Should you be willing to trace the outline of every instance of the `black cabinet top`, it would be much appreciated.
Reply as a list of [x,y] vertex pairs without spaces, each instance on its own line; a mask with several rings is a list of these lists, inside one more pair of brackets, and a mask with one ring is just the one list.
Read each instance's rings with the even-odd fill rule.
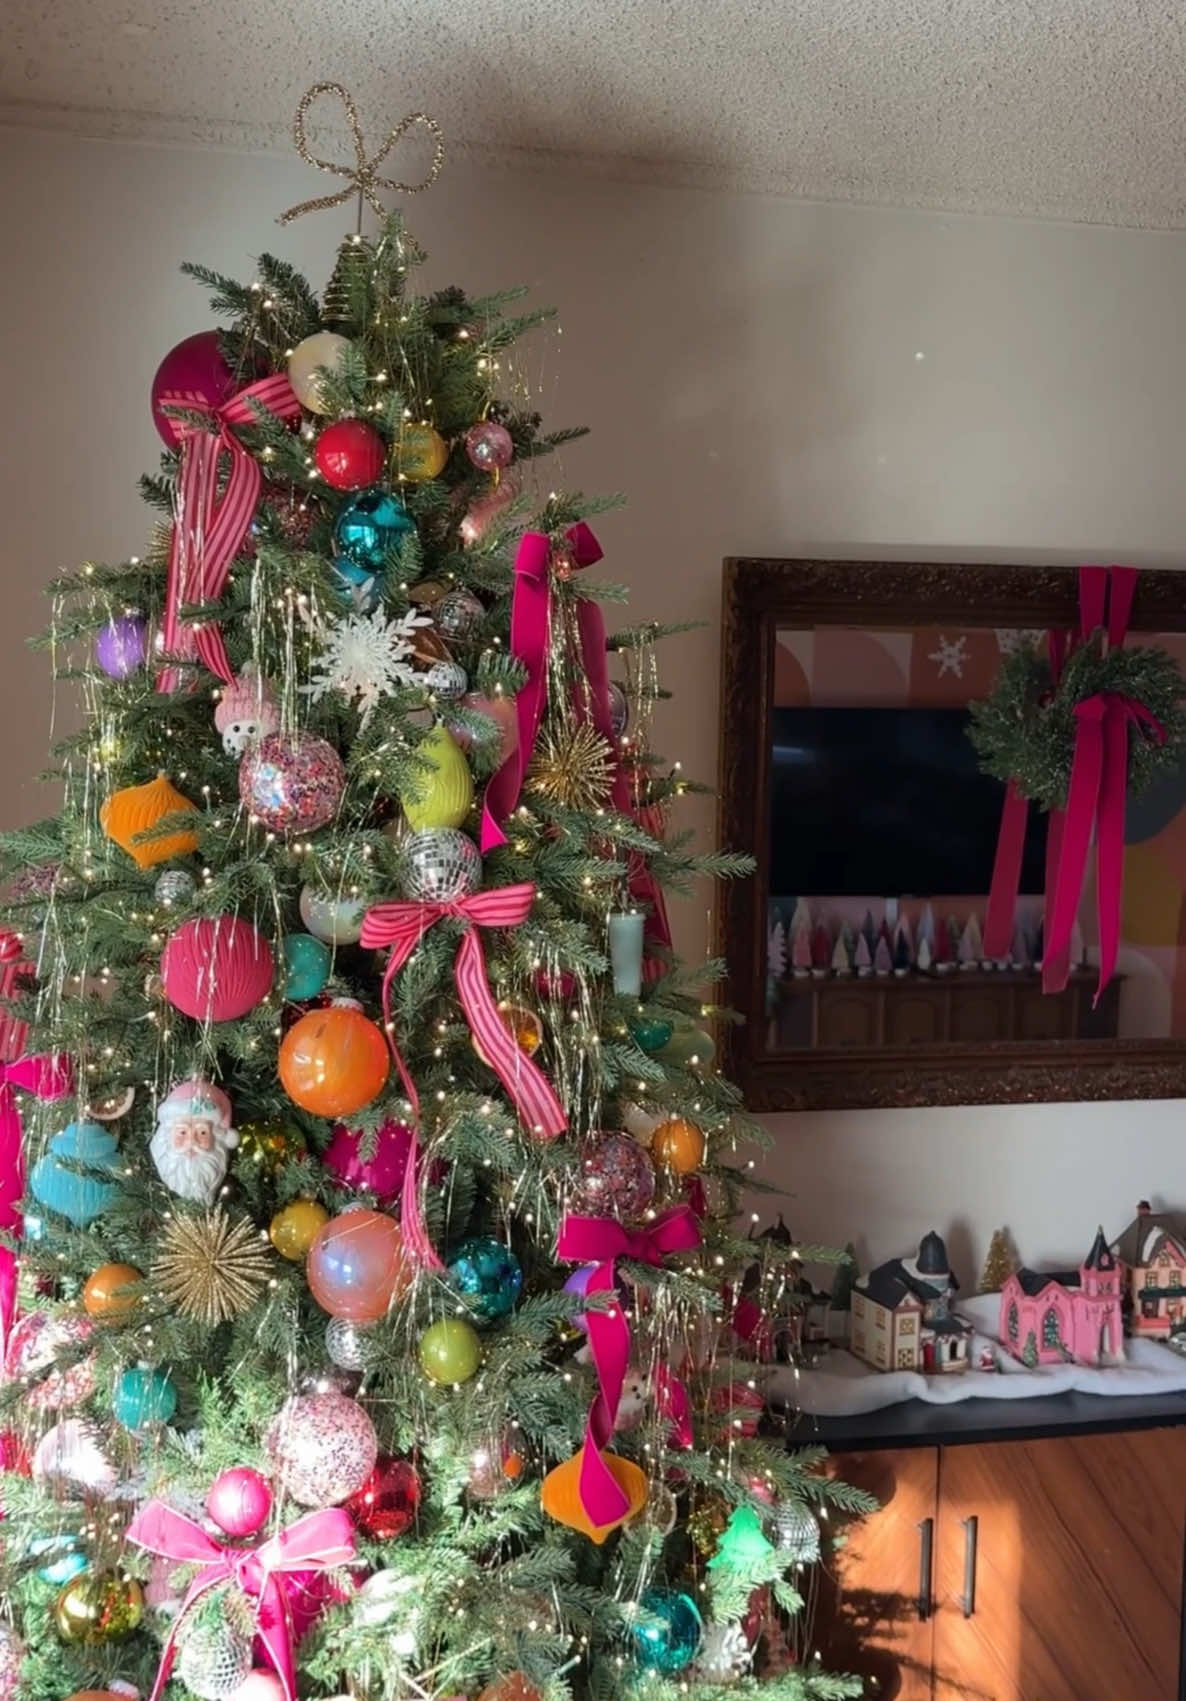
[[787,1447],[822,1444],[834,1451],[867,1451],[1008,1441],[1186,1425],[1186,1392],[1141,1396],[1097,1396],[1074,1392],[1019,1400],[970,1399],[947,1407],[912,1399],[865,1415],[840,1417],[788,1416]]

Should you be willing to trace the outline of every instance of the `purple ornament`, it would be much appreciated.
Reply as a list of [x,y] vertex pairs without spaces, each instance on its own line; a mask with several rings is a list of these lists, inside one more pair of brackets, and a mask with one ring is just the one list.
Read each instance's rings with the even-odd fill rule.
[[[591,1264],[577,1269],[564,1283],[563,1291],[584,1297],[590,1280],[598,1265]],[[573,1325],[583,1331],[587,1330],[585,1315],[579,1312],[572,1319]]]
[[272,1492],[265,1478],[256,1470],[246,1467],[236,1467],[223,1471],[211,1484],[206,1501],[206,1509],[210,1517],[224,1533],[232,1537],[243,1538],[257,1533],[266,1522],[272,1507]]
[[209,329],[189,337],[174,347],[163,359],[154,377],[151,390],[152,413],[157,430],[168,448],[177,448],[184,428],[181,421],[163,412],[163,404],[193,409],[216,409],[234,392],[235,380],[220,351],[218,333]]
[[650,1156],[639,1143],[626,1134],[605,1133],[591,1135],[584,1149],[578,1193],[581,1208],[591,1214],[613,1217],[624,1222],[639,1217],[653,1201],[656,1184],[655,1170]]
[[[323,1164],[344,1187],[372,1192],[381,1208],[389,1208],[398,1199],[404,1182],[407,1159],[413,1133],[407,1125],[388,1119],[372,1136],[350,1129],[343,1124],[335,1124],[330,1144],[323,1155]],[[362,1155],[364,1142],[372,1154],[369,1158]]]
[[299,732],[291,736],[275,732],[248,746],[239,768],[239,792],[241,801],[267,828],[279,832],[310,832],[326,825],[335,816],[345,790],[346,776],[340,756],[327,741],[311,733]]
[[147,623],[140,616],[123,616],[110,619],[98,634],[95,643],[95,656],[100,666],[109,677],[118,680],[125,680],[144,665],[148,652]]
[[504,426],[495,421],[486,420],[476,424],[467,431],[465,439],[466,454],[473,465],[483,471],[501,470],[509,465],[513,457],[514,449],[510,434]]

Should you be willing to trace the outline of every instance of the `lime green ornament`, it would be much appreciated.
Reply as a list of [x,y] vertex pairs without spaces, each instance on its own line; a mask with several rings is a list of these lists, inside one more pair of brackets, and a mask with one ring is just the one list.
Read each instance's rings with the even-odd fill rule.
[[708,1569],[724,1568],[744,1573],[759,1564],[775,1549],[763,1532],[760,1518],[752,1507],[744,1505],[735,1508],[717,1542],[717,1550],[713,1558],[708,1561]]
[[482,1355],[480,1338],[472,1326],[462,1319],[446,1319],[431,1325],[422,1336],[419,1345],[419,1356],[422,1369],[433,1381],[443,1384],[458,1384],[469,1380],[479,1368]]

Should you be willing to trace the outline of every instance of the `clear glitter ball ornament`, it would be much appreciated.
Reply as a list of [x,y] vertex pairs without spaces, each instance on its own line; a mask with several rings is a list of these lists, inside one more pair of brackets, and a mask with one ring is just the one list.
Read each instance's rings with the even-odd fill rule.
[[821,1552],[820,1534],[818,1522],[809,1508],[800,1504],[789,1503],[779,1506],[776,1518],[779,1548],[790,1556],[796,1563],[811,1564],[819,1560]]
[[747,1670],[752,1658],[752,1652],[741,1624],[734,1621],[707,1625],[696,1665],[696,1674],[709,1683],[727,1685],[737,1681]]
[[352,1372],[358,1372],[364,1369],[366,1357],[364,1330],[356,1323],[346,1318],[334,1317],[327,1324],[325,1332],[325,1345],[328,1356],[336,1367]]
[[478,846],[465,834],[451,827],[417,831],[407,835],[403,841],[406,863],[404,889],[406,897],[414,901],[444,903],[469,895],[476,890],[481,877],[482,859]]
[[176,1664],[176,1675],[188,1690],[202,1701],[219,1701],[232,1695],[243,1684],[253,1667],[252,1645],[250,1640],[228,1622],[195,1625],[188,1631],[182,1630]]
[[464,588],[458,588],[448,593],[434,608],[434,623],[443,637],[465,643],[475,636],[485,617],[485,607],[474,593]]
[[196,890],[196,880],[188,871],[180,869],[170,869],[164,871],[158,878],[154,886],[154,896],[157,902],[166,907],[173,907],[187,902],[193,895]]
[[435,662],[421,675],[423,684],[441,701],[458,701],[468,689],[468,677],[464,668],[454,661],[441,659]]
[[282,1490],[303,1506],[316,1507],[341,1503],[362,1486],[375,1464],[379,1447],[372,1422],[361,1406],[339,1392],[300,1395],[290,1399],[270,1425],[264,1439],[265,1453]]

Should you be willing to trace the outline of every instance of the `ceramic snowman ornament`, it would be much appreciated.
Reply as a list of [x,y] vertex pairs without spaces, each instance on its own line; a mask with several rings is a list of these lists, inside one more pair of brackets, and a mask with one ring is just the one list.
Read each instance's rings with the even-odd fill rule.
[[224,751],[230,756],[241,757],[249,745],[280,729],[279,708],[272,685],[249,666],[225,688],[214,714],[215,729],[221,734]]

